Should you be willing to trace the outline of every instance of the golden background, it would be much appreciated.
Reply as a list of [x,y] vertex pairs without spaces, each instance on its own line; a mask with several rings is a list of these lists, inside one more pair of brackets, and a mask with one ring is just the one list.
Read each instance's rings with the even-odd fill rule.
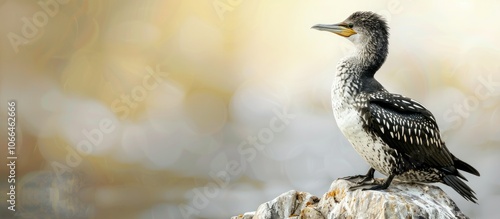
[[[333,1],[153,0],[133,1],[103,0],[0,0],[0,120],[6,121],[8,101],[15,99],[17,112],[16,218],[225,218],[256,209],[258,205],[292,189],[307,191],[317,195],[323,194],[335,178],[363,173],[369,167],[355,152],[337,129],[331,110],[330,88],[336,63],[352,48],[350,42],[335,35],[310,29],[316,23],[338,23],[355,11],[370,10],[386,16],[391,30],[389,57],[376,78],[391,91],[415,98],[434,113],[451,152],[480,170],[482,177],[469,176],[469,184],[477,193],[480,205],[468,203],[449,187],[439,184],[470,218],[494,218],[500,198],[499,168],[500,162],[500,29],[498,25],[500,4],[495,1],[452,0],[433,2],[402,0],[372,1]],[[1,168],[0,191],[8,193],[7,169]],[[2,218],[14,217],[3,200],[0,211]],[[2,142],[7,142],[7,131],[1,131]],[[7,157],[6,146],[0,150],[0,157]]]

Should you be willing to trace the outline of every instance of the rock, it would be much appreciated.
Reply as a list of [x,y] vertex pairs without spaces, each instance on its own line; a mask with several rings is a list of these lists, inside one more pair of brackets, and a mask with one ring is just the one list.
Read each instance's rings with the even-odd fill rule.
[[[319,202],[319,198],[310,194],[306,192],[300,192],[293,190],[287,192],[282,194],[276,198],[271,201],[261,204],[258,208],[256,212],[251,212],[236,216],[231,218],[236,219],[248,219],[250,218],[255,219],[278,218],[298,218],[299,215],[317,215],[321,216],[321,213],[314,208],[309,207]],[[321,217],[305,217],[308,218],[323,218]]]
[[[458,218],[469,218],[462,213],[458,207],[446,194],[443,190],[436,186],[416,183],[405,183],[394,180],[388,189],[381,191],[375,191],[371,190],[363,191],[360,189],[350,191],[350,187],[357,185],[349,180],[338,179],[332,183],[328,192],[323,195],[320,199],[306,192],[300,192],[292,190],[282,194],[276,198],[268,202],[261,204],[255,212],[250,212],[237,216],[231,218],[234,219],[271,219],[278,218],[301,219],[321,219],[354,218],[435,218],[439,219]],[[383,179],[375,179],[376,183],[381,183]]]

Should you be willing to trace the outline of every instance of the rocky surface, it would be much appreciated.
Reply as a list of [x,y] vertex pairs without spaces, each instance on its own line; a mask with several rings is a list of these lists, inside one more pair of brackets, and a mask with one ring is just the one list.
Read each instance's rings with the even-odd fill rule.
[[[276,198],[259,206],[255,212],[250,212],[240,215],[232,217],[232,219],[272,219],[277,218],[306,219],[369,218],[435,218],[439,219],[458,218],[468,218],[460,210],[457,206],[446,194],[443,190],[436,186],[424,184],[405,183],[394,181],[388,189],[381,191],[364,191],[360,189],[350,189],[355,183],[346,180],[338,179],[332,183],[328,192],[323,195],[321,199],[306,192],[300,192],[292,190],[282,194]],[[376,182],[381,183],[382,179],[376,179]]]

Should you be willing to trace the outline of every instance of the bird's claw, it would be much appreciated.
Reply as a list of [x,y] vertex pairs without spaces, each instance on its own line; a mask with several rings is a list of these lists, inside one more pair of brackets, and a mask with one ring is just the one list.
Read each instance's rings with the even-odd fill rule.
[[[349,191],[352,191],[360,189],[364,190],[368,190],[373,187],[374,183],[375,183],[374,180],[370,180],[362,181],[364,180],[360,180],[356,182],[353,182],[357,184],[358,185],[352,186],[349,189]],[[372,187],[365,189],[365,187],[369,187],[367,186],[372,186]],[[377,183],[376,187],[378,185]]]
[[[373,177],[372,177],[365,175],[354,175],[356,176],[351,176],[340,178],[341,179],[349,181],[355,183],[359,185],[367,185],[366,182],[372,182],[369,184],[372,184],[374,182]],[[353,179],[357,179],[360,178],[359,180],[355,180]]]
[[369,190],[383,190],[387,188],[388,187],[383,184],[379,184],[369,187],[361,189],[364,191]]
[[356,178],[361,178],[366,176],[364,175],[356,175],[352,176],[348,176],[340,178],[341,179],[345,180],[350,181]]

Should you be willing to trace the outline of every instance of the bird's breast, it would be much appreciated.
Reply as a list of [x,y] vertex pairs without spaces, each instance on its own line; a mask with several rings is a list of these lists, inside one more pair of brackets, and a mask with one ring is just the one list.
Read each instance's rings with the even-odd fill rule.
[[367,104],[363,104],[360,92],[357,88],[358,83],[346,69],[339,65],[338,70],[339,71],[334,80],[332,87],[332,105],[333,111],[338,127],[349,140],[358,136],[363,131],[362,127],[364,122],[361,115],[361,107]]
[[337,70],[339,71],[336,76],[332,88],[332,106],[335,119],[340,130],[352,145],[358,154],[359,154],[374,168],[378,171],[386,175],[390,174],[395,158],[390,156],[390,153],[387,152],[391,150],[379,137],[374,136],[372,132],[368,132],[362,127],[366,127],[366,122],[363,115],[363,107],[367,107],[368,100],[359,89],[360,85],[360,81],[346,69],[339,66]]

